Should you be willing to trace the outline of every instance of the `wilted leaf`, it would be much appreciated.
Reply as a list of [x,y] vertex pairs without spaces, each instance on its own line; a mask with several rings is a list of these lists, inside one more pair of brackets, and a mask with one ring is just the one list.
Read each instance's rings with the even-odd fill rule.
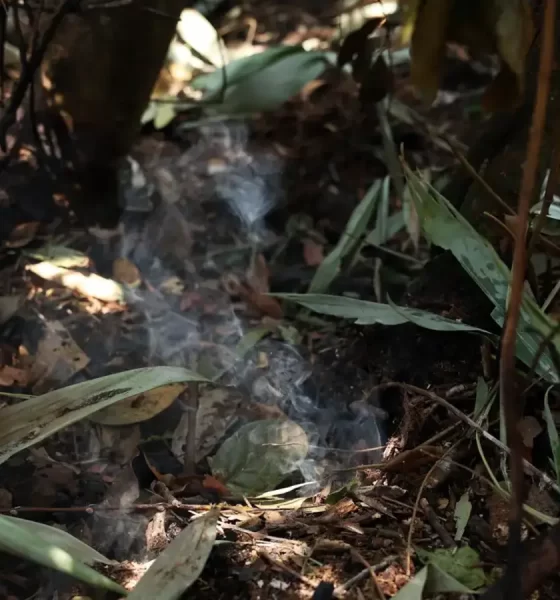
[[[456,550],[455,549],[443,548],[432,551],[428,551],[421,549],[417,549],[417,553],[422,560],[431,564],[437,567],[446,574],[450,576],[463,586],[466,586],[461,590],[456,589],[454,590],[447,589],[446,591],[467,592],[483,587],[487,581],[486,576],[483,570],[480,566],[481,561],[480,557],[476,551],[468,546],[463,546]],[[440,588],[436,590],[431,587],[431,591],[444,591]]]
[[131,600],[147,600],[151,599],[166,600],[177,600],[199,577],[206,563],[214,544],[217,532],[216,528],[219,516],[219,510],[213,509],[204,515],[195,519],[191,524],[180,533],[158,557],[138,583],[134,589],[127,597]]
[[291,473],[297,469],[308,452],[308,440],[305,431],[296,423],[286,420],[265,420],[249,423],[240,428],[234,435],[224,442],[211,461],[212,474],[225,482],[229,489],[248,495],[257,495],[275,488]]
[[172,403],[186,388],[186,384],[180,383],[174,383],[149,390],[141,394],[127,399],[103,409],[93,414],[88,418],[93,422],[104,425],[115,426],[129,425],[145,421],[153,417],[169,407]]
[[419,309],[367,301],[340,296],[335,296],[323,294],[275,294],[276,297],[286,300],[296,302],[302,306],[319,313],[353,320],[357,325],[372,325],[376,323],[386,325],[396,325],[411,322],[425,328],[440,331],[457,331],[476,332],[489,334],[484,330]]
[[462,538],[472,512],[472,504],[469,499],[469,493],[465,492],[459,500],[455,508],[454,517],[456,524],[456,528],[455,541],[460,541]]
[[43,336],[39,342],[29,377],[30,381],[33,385],[33,394],[39,394],[58,385],[62,385],[89,364],[90,359],[76,343],[70,333],[60,321],[51,321],[46,323]]
[[381,180],[376,180],[354,210],[335,248],[327,255],[318,268],[309,286],[309,293],[324,293],[338,274],[342,261],[346,257],[359,245],[361,237],[365,232],[380,198]]
[[17,403],[0,410],[0,464],[16,453],[37,443],[63,428],[93,414],[97,411],[125,399],[141,394],[158,387],[172,383],[181,383],[191,381],[206,381],[203,377],[187,369],[176,367],[152,367],[123,372],[80,383]]
[[93,586],[113,591],[119,594],[127,594],[123,588],[86,564],[95,562],[112,563],[110,561],[72,536],[54,528],[37,523],[28,522],[22,523],[21,519],[5,516],[0,516],[0,548],[4,551],[27,559],[43,566],[54,569],[72,576]]

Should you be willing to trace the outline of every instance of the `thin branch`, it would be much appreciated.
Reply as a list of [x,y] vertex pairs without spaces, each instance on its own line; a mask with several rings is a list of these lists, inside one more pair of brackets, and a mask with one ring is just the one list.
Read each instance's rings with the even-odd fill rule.
[[522,598],[520,557],[521,531],[525,487],[523,465],[523,440],[518,424],[522,416],[522,400],[516,388],[515,358],[516,354],[517,329],[520,316],[527,262],[527,251],[526,244],[528,215],[536,183],[546,120],[546,111],[550,90],[550,85],[554,54],[554,45],[556,0],[549,0],[545,5],[545,9],[536,96],[518,204],[517,227],[513,257],[511,291],[502,337],[500,369],[500,396],[504,413],[508,443],[512,450],[510,454],[510,473],[512,488],[508,550],[508,562],[506,574],[506,595],[513,600]]

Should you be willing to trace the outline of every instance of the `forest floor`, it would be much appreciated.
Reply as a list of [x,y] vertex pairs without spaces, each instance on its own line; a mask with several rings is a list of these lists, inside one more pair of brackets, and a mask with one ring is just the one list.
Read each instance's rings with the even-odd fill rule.
[[[98,424],[85,419],[9,459],[0,468],[0,512],[57,525],[119,563],[105,572],[129,588],[190,519],[218,503],[221,511],[217,542],[200,577],[184,596],[199,599],[391,598],[430,560],[472,590],[488,585],[504,565],[508,506],[489,481],[488,469],[500,474],[502,455],[466,423],[488,375],[487,347],[477,335],[426,330],[411,324],[362,326],[309,312],[268,293],[306,293],[317,269],[339,239],[355,207],[374,183],[389,181],[376,107],[363,105],[353,79],[333,68],[280,108],[252,119],[219,120],[188,128],[183,114],[161,132],[147,126],[131,157],[141,185],[130,193],[140,202],[148,189],[156,192],[155,208],[148,216],[128,211],[115,232],[28,221],[11,228],[0,258],[0,392],[37,394],[121,371],[157,365],[188,367],[217,383],[189,385],[181,394],[154,396],[141,422],[133,417]],[[488,303],[457,266],[455,280],[439,281],[426,244],[412,244],[401,200],[392,189],[386,196],[386,215],[394,228],[380,244],[375,231],[362,239],[360,259],[340,270],[328,293],[376,301],[377,277],[391,300],[478,325],[488,322]],[[456,53],[450,58],[443,89],[432,107],[422,105],[408,81],[408,61],[395,66],[389,118],[395,146],[403,149],[408,163],[439,176],[456,163],[445,138],[465,149],[485,121],[478,105],[492,72]],[[228,21],[214,23],[233,52],[284,43],[336,49],[337,30],[332,16],[309,0],[307,9],[300,3],[245,3],[233,29]],[[33,568],[22,559],[6,558],[0,567],[0,596],[7,598],[103,597],[68,577]],[[278,444],[257,454],[234,433],[251,423],[276,427],[281,420],[303,433],[304,459],[290,475],[293,455]],[[532,504],[554,517],[559,511],[549,492],[536,481],[531,490]],[[543,425],[527,417],[527,457],[536,456]],[[71,280],[41,269],[58,252],[59,265],[84,277]],[[32,194],[25,181],[0,179],[2,189]],[[85,280],[93,273],[109,283],[102,291]],[[120,285],[127,286],[126,304],[119,300]],[[0,396],[0,406],[15,400]],[[421,598],[412,592],[400,600]],[[276,473],[285,460],[283,478]]]

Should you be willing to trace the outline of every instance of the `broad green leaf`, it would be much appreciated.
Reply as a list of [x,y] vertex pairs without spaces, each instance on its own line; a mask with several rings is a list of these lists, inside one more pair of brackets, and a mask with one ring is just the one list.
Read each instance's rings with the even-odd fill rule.
[[556,480],[560,482],[560,439],[554,418],[549,405],[549,394],[552,388],[551,385],[546,392],[544,402],[544,410],[543,415],[546,421],[547,431],[552,452],[552,462],[555,473]]
[[439,331],[453,331],[476,332],[491,335],[484,330],[425,311],[418,309],[374,302],[340,296],[321,294],[273,294],[279,298],[294,302],[304,307],[319,313],[352,320],[359,325],[371,325],[375,324],[390,325],[396,325],[411,322],[424,328]]
[[206,381],[202,376],[187,369],[176,367],[152,367],[127,371],[76,384],[8,406],[0,410],[0,464],[18,452],[40,442],[59,430],[119,401],[147,392],[161,386],[192,381]]
[[206,111],[210,114],[224,114],[228,115],[245,114],[274,110],[300,91],[306,84],[320,76],[329,64],[323,52],[317,51],[307,52],[300,47],[295,47],[297,51],[285,52],[275,52],[273,56],[262,57],[266,52],[239,60],[253,61],[257,64],[253,65],[246,63],[244,67],[236,70],[231,69],[237,61],[230,63],[225,69],[225,73],[233,71],[238,74],[243,73],[241,77],[223,79],[224,70],[220,69],[217,73],[221,73],[220,85],[211,95],[204,98]]
[[[419,213],[423,230],[428,239],[435,244],[450,251],[495,306],[492,316],[499,326],[503,324],[511,276],[510,272],[487,240],[480,236],[465,218],[436,190],[421,180],[409,168],[405,167],[406,174],[413,199]],[[530,367],[542,341],[548,336],[555,326],[551,320],[527,294],[523,296],[521,317],[517,333],[517,357]],[[560,381],[549,352],[544,352],[538,364],[537,371],[547,381],[556,383]],[[555,346],[560,352],[560,342],[553,340]]]
[[[455,549],[443,548],[432,551],[428,551],[418,548],[417,551],[419,558],[425,562],[437,567],[446,574],[450,576],[467,589],[457,590],[446,589],[445,591],[467,592],[483,587],[487,582],[486,576],[482,568],[479,567],[481,561],[480,557],[476,551],[468,546],[463,546],[456,550]],[[444,591],[441,587],[436,591]]]
[[[45,534],[45,530],[33,530],[28,526],[22,526],[19,519],[6,516],[0,516],[0,548],[4,551],[27,559],[35,563],[54,569],[72,576],[91,585],[126,595],[126,591],[119,585],[76,558],[75,552],[83,558],[87,553],[77,540],[70,542],[63,538],[60,531],[52,532],[52,538]],[[105,560],[101,562],[110,562],[92,550],[87,562],[97,561],[99,556]]]
[[360,243],[360,238],[366,231],[375,209],[381,197],[382,184],[380,180],[376,180],[354,210],[335,248],[327,255],[318,268],[309,286],[309,293],[322,293],[326,291],[339,272],[342,260],[350,254]]
[[300,426],[290,420],[262,420],[245,424],[231,437],[224,442],[210,462],[213,475],[223,481],[231,491],[248,495],[258,495],[274,489],[291,473],[297,470],[307,454],[309,445],[306,433]]
[[437,564],[431,563],[428,566],[428,581],[427,579],[425,590],[428,595],[435,594],[451,593],[458,594],[472,594],[473,590],[458,580],[451,574],[443,570]]
[[428,577],[428,567],[424,567],[414,575],[414,577],[404,585],[394,597],[393,595],[393,600],[422,600],[424,588]]
[[469,499],[469,494],[467,490],[460,498],[455,508],[454,517],[456,524],[456,528],[455,541],[459,542],[462,538],[471,515],[472,509],[472,504]]
[[216,539],[219,510],[213,509],[207,513],[191,522],[169,545],[158,557],[138,583],[132,592],[127,597],[131,600],[176,600],[182,597],[183,593],[198,579],[206,563]]
[[300,46],[273,46],[262,52],[235,60],[231,62],[224,68],[216,70],[209,74],[198,75],[191,83],[192,89],[204,91],[207,99],[222,92],[222,88],[239,83],[242,80],[269,67],[277,61],[290,55],[299,53],[303,51]]

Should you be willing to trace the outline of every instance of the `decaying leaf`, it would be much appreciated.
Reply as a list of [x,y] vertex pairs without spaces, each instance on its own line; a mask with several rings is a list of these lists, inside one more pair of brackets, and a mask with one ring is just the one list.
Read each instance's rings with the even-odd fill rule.
[[180,383],[174,383],[152,389],[123,401],[115,405],[112,405],[91,415],[90,420],[98,424],[116,426],[129,425],[147,420],[153,417],[169,407],[174,400],[187,388],[186,384]]
[[64,384],[73,376],[86,367],[91,362],[89,358],[76,343],[70,333],[60,321],[51,321],[46,324],[43,336],[39,343],[29,377],[30,381],[33,385],[33,394],[40,394],[48,391],[54,387]]

